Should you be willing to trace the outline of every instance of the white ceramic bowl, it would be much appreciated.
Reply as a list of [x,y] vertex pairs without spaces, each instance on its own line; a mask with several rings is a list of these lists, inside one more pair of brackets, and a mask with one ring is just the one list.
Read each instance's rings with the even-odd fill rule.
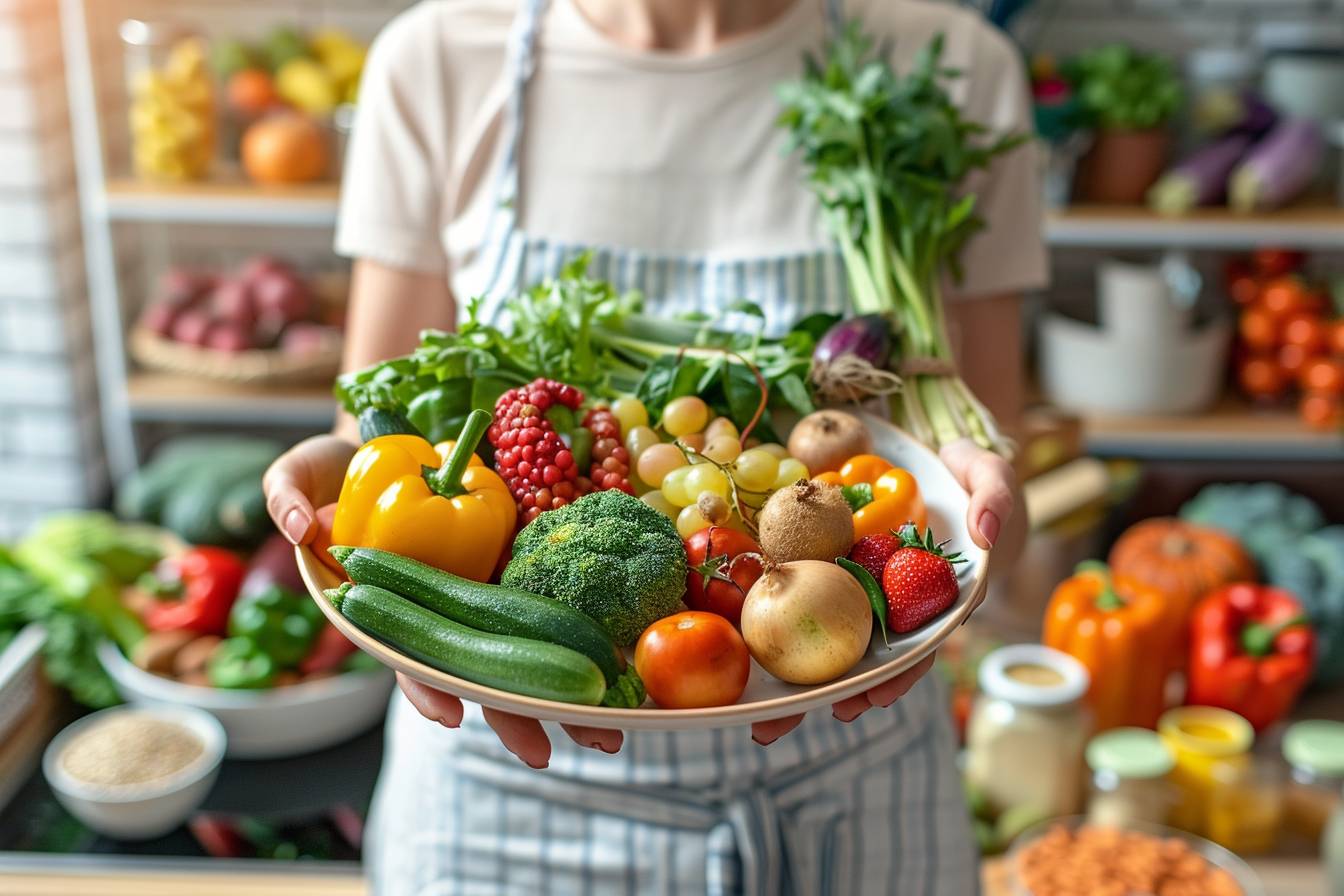
[[[166,834],[184,822],[203,802],[213,785],[226,749],[226,734],[219,722],[207,712],[187,706],[117,706],[90,714],[69,725],[52,739],[43,756],[44,776],[61,804],[86,826],[109,837],[124,840],[148,839]],[[141,714],[179,725],[195,734],[203,745],[202,753],[185,767],[169,776],[142,784],[113,787],[95,785],[70,776],[59,759],[73,737],[90,726],[115,715],[128,713]]]
[[98,649],[98,657],[124,699],[131,703],[170,704],[192,707],[208,712],[222,724],[228,735],[229,758],[274,758],[304,754],[338,744],[368,729],[384,715],[393,681],[392,673],[384,669],[353,673],[267,690],[228,690],[189,685],[146,672],[132,664],[111,642],[102,642]]

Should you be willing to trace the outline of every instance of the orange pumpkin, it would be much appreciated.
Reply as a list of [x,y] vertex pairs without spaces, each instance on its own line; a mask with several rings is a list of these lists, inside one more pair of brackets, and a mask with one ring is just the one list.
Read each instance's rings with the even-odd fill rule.
[[1237,539],[1220,530],[1164,517],[1144,520],[1127,529],[1115,543],[1109,555],[1109,565],[1117,577],[1124,576],[1158,590],[1179,607],[1179,616],[1184,618],[1197,601],[1210,591],[1232,582],[1252,580],[1257,576],[1254,562]]

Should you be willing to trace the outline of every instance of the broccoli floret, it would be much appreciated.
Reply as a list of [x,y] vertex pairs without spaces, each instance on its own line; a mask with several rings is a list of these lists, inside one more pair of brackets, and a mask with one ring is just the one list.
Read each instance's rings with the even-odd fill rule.
[[686,552],[673,524],[666,516],[639,500],[615,489],[590,494],[571,504],[542,513],[516,536],[511,559],[502,576],[502,584],[552,597],[590,616],[606,629],[617,644],[631,645],[652,622],[678,611],[687,578]]

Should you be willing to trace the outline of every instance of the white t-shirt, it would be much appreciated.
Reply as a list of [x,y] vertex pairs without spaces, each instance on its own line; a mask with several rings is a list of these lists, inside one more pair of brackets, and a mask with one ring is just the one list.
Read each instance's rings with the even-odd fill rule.
[[[637,51],[619,45],[589,22],[571,0],[552,0],[541,22],[534,75],[527,91],[519,211],[522,229],[550,239],[661,252],[748,256],[810,250],[830,243],[798,160],[783,152],[774,85],[799,77],[803,54],[818,50],[826,32],[822,0],[799,0],[770,25],[702,56]],[[467,282],[494,195],[510,85],[505,63],[506,43],[519,0],[425,0],[396,17],[375,40],[365,69],[355,126],[348,152],[336,242],[338,252],[416,271],[443,272],[455,283]],[[965,73],[948,86],[968,117],[998,132],[1029,132],[1030,106],[1020,61],[1011,43],[972,11],[924,0],[846,0],[845,14],[862,18],[869,33],[891,41],[897,69],[907,66],[938,32],[945,36],[943,64]],[[967,246],[959,295],[974,296],[1038,287],[1046,278],[1036,170],[1031,147],[1023,145],[968,182],[988,226]]]

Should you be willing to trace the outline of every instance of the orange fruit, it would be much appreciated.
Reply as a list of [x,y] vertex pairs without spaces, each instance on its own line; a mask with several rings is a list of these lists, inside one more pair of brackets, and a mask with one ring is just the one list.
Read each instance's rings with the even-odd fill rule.
[[229,105],[234,111],[247,118],[254,118],[264,113],[281,102],[270,75],[261,69],[250,68],[240,70],[230,77],[227,84],[227,96]]
[[243,168],[254,181],[267,184],[298,183],[319,179],[327,175],[329,158],[327,137],[319,126],[307,117],[296,113],[283,113],[266,117],[250,125],[244,133],[241,146]]

